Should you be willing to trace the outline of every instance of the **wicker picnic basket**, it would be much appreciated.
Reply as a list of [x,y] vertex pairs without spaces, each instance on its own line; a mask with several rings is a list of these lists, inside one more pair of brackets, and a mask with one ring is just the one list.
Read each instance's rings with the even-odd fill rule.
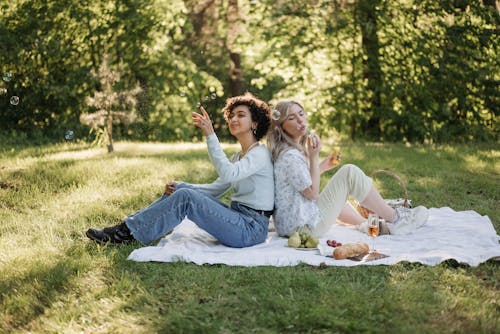
[[[386,199],[387,204],[392,207],[395,208],[403,206],[404,207],[411,208],[411,200],[409,200],[407,191],[405,183],[402,180],[397,174],[389,170],[385,169],[379,169],[381,170],[376,170],[369,174],[370,178],[380,174],[386,174],[392,177],[397,180],[402,189],[404,193],[404,197],[396,199]],[[356,208],[361,215],[365,218],[367,218],[369,214],[373,212],[367,208],[362,206],[359,202],[356,202]]]

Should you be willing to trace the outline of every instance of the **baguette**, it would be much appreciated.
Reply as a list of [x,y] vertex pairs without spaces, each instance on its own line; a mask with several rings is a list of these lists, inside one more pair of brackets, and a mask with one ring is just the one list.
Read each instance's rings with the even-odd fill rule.
[[350,243],[340,246],[336,247],[333,252],[333,257],[337,260],[345,259],[348,258],[360,255],[361,254],[369,252],[369,248],[368,244],[360,242],[356,242],[358,243]]

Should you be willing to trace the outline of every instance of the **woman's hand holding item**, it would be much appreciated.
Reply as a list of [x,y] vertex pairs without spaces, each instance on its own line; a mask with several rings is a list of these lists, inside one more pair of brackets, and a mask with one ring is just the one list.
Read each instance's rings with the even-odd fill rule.
[[340,149],[336,147],[329,156],[324,159],[321,163],[320,165],[320,169],[322,173],[326,171],[330,170],[336,167],[340,164],[341,156],[341,154]]
[[200,107],[201,114],[193,111],[192,116],[193,124],[201,129],[204,135],[207,136],[212,134],[215,133],[213,127],[212,122],[208,114],[205,110],[203,106]]
[[170,183],[169,181],[166,185],[164,194],[169,195],[170,195],[174,192],[175,192],[178,182],[172,181]]
[[308,135],[307,140],[307,147],[309,155],[310,160],[314,157],[318,157],[321,148],[321,144],[320,139],[316,134],[312,133]]
[[319,138],[316,134],[312,133],[308,135],[306,142],[310,163],[309,165],[312,185],[300,192],[305,197],[311,200],[317,200],[319,196],[320,178],[321,173],[319,163],[319,152],[321,148],[321,143]]

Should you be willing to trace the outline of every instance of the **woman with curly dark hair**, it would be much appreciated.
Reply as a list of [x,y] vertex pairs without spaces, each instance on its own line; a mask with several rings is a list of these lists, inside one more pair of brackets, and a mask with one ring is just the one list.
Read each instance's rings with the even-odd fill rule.
[[[222,110],[231,134],[236,138],[241,146],[241,150],[228,159],[221,147],[208,114],[202,106],[199,112],[192,112],[193,125],[201,129],[206,138],[210,159],[218,175],[214,182],[207,184],[189,184],[181,182],[171,182],[167,183],[164,195],[149,206],[125,218],[121,224],[103,229],[89,229],[85,234],[91,239],[99,243],[123,244],[136,240],[143,244],[149,244],[168,233],[186,217],[227,246],[236,247],[247,247],[263,242],[267,235],[269,218],[274,207],[274,189],[273,166],[270,153],[264,144],[260,144],[259,140],[267,134],[270,124],[270,107],[265,103],[249,93],[245,95],[229,98]],[[230,189],[234,190],[229,207],[217,198]]]

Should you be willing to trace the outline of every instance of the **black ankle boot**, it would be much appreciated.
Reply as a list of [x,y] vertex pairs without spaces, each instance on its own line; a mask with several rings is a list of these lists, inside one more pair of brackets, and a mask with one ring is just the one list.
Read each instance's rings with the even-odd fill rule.
[[129,229],[124,222],[122,223],[111,227],[107,227],[101,230],[91,229],[87,230],[86,235],[91,239],[101,244],[111,243],[112,244],[127,244],[135,240]]

